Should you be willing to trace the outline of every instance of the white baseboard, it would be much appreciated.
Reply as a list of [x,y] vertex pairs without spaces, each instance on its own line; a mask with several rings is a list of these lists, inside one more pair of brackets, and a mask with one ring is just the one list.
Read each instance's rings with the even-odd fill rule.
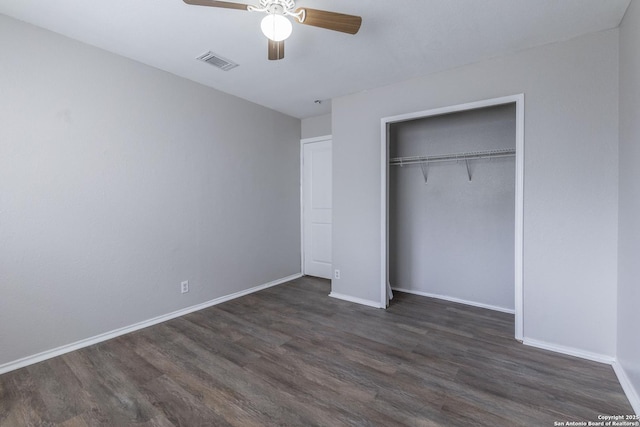
[[572,356],[584,359],[607,364],[612,365],[615,360],[615,358],[611,356],[594,353],[570,347],[563,346],[533,339],[525,338],[523,340],[523,344],[530,346],[547,350]]
[[422,296],[458,303],[477,307],[511,314],[515,314],[515,310],[497,306],[482,303],[460,299],[458,298],[418,291],[395,287],[391,289],[395,291],[407,293]]
[[621,364],[617,360],[613,362],[612,366],[625,393],[636,415],[640,415],[640,395],[634,387]]
[[342,294],[331,292],[329,295],[330,297],[350,302],[359,304],[376,308],[383,308],[379,302],[363,299]]
[[2,374],[46,360],[73,351],[151,326],[197,311],[271,287],[302,277],[301,273],[293,275],[260,285],[241,291],[182,309],[108,332],[49,350],[0,365],[0,374]]

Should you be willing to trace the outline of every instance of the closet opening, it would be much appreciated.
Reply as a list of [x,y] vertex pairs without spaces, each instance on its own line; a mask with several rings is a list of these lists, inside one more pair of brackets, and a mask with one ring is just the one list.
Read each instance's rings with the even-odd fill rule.
[[507,97],[436,109],[382,119],[382,263],[381,306],[387,307],[392,296],[392,289],[511,313],[515,314],[515,339],[523,340],[522,224],[523,198],[524,95]]

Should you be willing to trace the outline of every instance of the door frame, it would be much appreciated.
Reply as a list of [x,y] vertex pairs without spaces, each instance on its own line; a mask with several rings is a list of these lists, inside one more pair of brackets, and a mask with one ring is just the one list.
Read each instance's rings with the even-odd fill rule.
[[388,307],[387,289],[389,285],[389,234],[388,230],[389,204],[389,129],[391,124],[417,119],[499,105],[515,103],[516,109],[516,120],[515,195],[515,237],[514,241],[515,293],[515,338],[522,342],[524,333],[524,299],[523,276],[524,253],[523,249],[524,233],[523,223],[524,209],[524,93],[514,95],[443,107],[405,114],[382,118],[381,124],[381,265],[380,301],[381,307]]
[[301,246],[300,250],[301,256],[301,274],[305,276],[305,252],[304,211],[304,169],[304,145],[307,144],[328,141],[332,141],[332,134],[322,136],[309,138],[304,138],[300,140],[300,220],[301,242]]

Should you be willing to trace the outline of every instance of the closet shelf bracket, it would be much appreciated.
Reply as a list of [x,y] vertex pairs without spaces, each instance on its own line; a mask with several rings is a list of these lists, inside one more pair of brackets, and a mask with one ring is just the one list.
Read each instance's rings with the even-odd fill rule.
[[428,163],[421,163],[420,165],[421,167],[424,179],[424,183],[427,184],[428,180]]

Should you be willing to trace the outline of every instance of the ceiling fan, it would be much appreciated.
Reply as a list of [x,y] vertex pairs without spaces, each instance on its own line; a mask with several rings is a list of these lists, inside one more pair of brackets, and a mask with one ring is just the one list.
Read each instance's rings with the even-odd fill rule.
[[361,16],[356,16],[321,10],[306,8],[295,9],[295,0],[260,0],[259,6],[255,6],[225,1],[207,0],[183,0],[186,4],[212,7],[244,10],[252,12],[261,12],[266,14],[261,23],[261,28],[268,40],[268,60],[278,60],[284,58],[284,41],[292,32],[291,18],[298,23],[350,34],[355,34],[359,31],[362,20]]

